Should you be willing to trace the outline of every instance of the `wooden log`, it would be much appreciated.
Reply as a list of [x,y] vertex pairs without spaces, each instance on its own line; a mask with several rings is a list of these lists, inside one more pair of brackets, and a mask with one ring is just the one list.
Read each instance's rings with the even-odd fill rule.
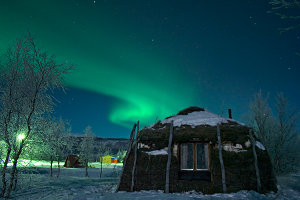
[[217,131],[218,143],[219,153],[219,157],[221,168],[222,178],[223,192],[225,193],[227,192],[226,183],[225,170],[222,154],[222,148],[221,137],[219,124],[217,124]]
[[170,176],[169,178],[170,173],[171,157],[172,151],[172,147],[173,131],[173,121],[171,121],[170,132],[169,138],[168,149],[168,159],[166,169],[166,178],[165,193],[169,193],[169,184]]
[[135,123],[132,129],[131,133],[128,147],[126,155],[123,161],[123,166],[119,182],[117,188],[116,192],[118,192],[120,188],[120,184],[124,173],[124,168],[125,168],[128,157],[131,151],[133,140],[137,124]]
[[131,192],[133,192],[134,188],[135,174],[136,166],[137,158],[137,154],[138,140],[137,142],[139,131],[139,120],[137,123],[137,127],[136,136],[134,144],[134,162],[132,172],[132,177],[131,188]]
[[252,133],[252,129],[250,129],[249,132],[249,134],[252,146],[253,153],[254,159],[254,163],[256,172],[257,186],[257,191],[260,192],[261,192],[261,186],[260,175],[258,165],[257,156],[255,147],[256,145],[256,141],[255,141]]

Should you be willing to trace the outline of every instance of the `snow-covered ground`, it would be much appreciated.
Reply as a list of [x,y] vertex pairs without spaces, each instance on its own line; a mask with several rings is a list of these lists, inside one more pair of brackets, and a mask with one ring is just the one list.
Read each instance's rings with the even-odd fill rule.
[[[61,200],[59,199],[82,200],[94,199],[113,200],[119,200],[123,199],[128,200],[148,200],[152,199],[159,200],[188,200],[203,199],[207,200],[226,199],[248,199],[253,200],[259,199],[263,200],[276,199],[300,199],[300,176],[296,174],[278,178],[279,190],[277,194],[272,193],[264,195],[251,191],[241,191],[236,193],[226,194],[222,194],[204,195],[200,193],[193,192],[169,194],[166,194],[161,191],[155,191],[125,192],[119,192],[115,193],[122,165],[106,164],[103,170],[103,175],[101,179],[99,178],[100,168],[89,168],[89,177],[85,177],[85,169],[70,169],[62,168],[59,179],[55,176],[58,169],[54,167],[54,177],[50,178],[49,175],[49,169],[44,167],[28,167],[19,178],[19,189],[12,194],[12,199],[19,199],[21,200],[30,199]],[[97,167],[99,166],[95,163],[91,163],[93,165]]]

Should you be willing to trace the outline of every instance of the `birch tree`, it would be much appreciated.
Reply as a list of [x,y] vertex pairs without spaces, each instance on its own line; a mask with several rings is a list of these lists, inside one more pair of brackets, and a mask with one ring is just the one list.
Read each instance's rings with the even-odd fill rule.
[[299,114],[295,110],[290,108],[287,100],[281,92],[276,96],[275,115],[273,114],[268,102],[268,96],[264,97],[261,91],[255,95],[253,100],[250,104],[251,115],[249,123],[259,140],[263,143],[267,150],[270,156],[274,169],[277,174],[281,174],[295,171],[299,168],[300,158],[300,154],[297,149],[300,144],[298,130],[295,128],[299,118]]
[[258,93],[254,95],[254,99],[250,104],[250,108],[251,112],[249,122],[251,127],[252,125],[255,134],[262,142],[266,147],[270,147],[272,145],[270,142],[274,132],[273,128],[274,126],[274,122],[275,120],[268,102],[269,97],[269,93],[266,97],[263,96],[262,91],[259,91]]
[[[72,67],[64,64],[57,64],[54,57],[38,47],[29,33],[27,36],[17,41],[15,45],[9,48],[4,55],[5,62],[1,63],[0,83],[1,87],[0,106],[0,123],[3,128],[1,133],[7,146],[7,150],[2,171],[2,189],[0,197],[9,198],[16,176],[18,160],[29,138],[34,134],[33,129],[34,121],[39,119],[44,114],[51,111],[53,106],[52,96],[50,92],[57,88],[62,88],[63,75],[67,73]],[[19,128],[22,128],[23,137],[19,139],[17,149],[12,156],[12,151],[13,145],[16,141],[16,134]],[[13,165],[11,170],[9,179],[6,177],[8,161],[13,158]]]
[[65,158],[65,157],[71,150],[72,143],[70,139],[70,128],[67,127],[66,122],[64,122],[61,118],[58,122],[56,119],[49,119],[47,123],[47,127],[42,134],[43,134],[42,141],[43,150],[44,156],[48,159],[46,160],[50,160],[50,177],[54,176],[53,175],[53,161],[57,161],[58,168],[57,177],[59,177],[60,173],[60,161]]
[[274,139],[274,155],[273,160],[275,171],[278,173],[283,173],[286,171],[292,171],[294,162],[296,160],[300,161],[299,156],[298,148],[300,144],[298,140],[298,132],[296,128],[297,123],[299,118],[299,113],[297,113],[295,109],[291,109],[288,103],[287,98],[282,94],[284,93],[279,93],[276,98],[277,129],[276,131],[276,135]]
[[126,155],[126,150],[124,149],[119,149],[118,154],[117,152],[117,156],[118,162],[123,162],[124,159]]
[[88,162],[92,160],[94,156],[94,143],[95,137],[94,139],[94,134],[92,131],[91,126],[87,126],[84,132],[84,136],[80,146],[80,159],[83,164],[85,168],[85,175],[87,178],[88,174]]
[[270,0],[269,3],[271,7],[271,10],[267,12],[270,13],[271,13],[277,16],[287,24],[286,27],[283,27],[279,28],[280,33],[284,33],[290,31],[298,29],[299,32],[300,24],[300,1],[298,0]]
[[110,155],[111,151],[111,150],[108,146],[104,141],[100,141],[102,142],[97,146],[97,154],[100,159],[99,158],[100,164],[100,172],[99,176],[100,178],[102,177],[103,167],[103,157],[107,155]]
[[[283,24],[282,27],[278,28],[281,34],[293,31],[297,31],[299,35],[300,29],[300,0],[269,0],[269,4],[271,8],[272,9],[267,12],[277,16],[282,22],[281,24]],[[300,56],[300,54],[299,49],[294,53],[298,56]]]

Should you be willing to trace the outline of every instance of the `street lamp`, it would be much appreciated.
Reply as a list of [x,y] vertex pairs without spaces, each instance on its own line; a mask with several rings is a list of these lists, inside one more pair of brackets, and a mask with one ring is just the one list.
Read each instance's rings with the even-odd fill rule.
[[22,133],[20,133],[17,137],[18,140],[20,141],[24,139],[25,137],[26,136]]

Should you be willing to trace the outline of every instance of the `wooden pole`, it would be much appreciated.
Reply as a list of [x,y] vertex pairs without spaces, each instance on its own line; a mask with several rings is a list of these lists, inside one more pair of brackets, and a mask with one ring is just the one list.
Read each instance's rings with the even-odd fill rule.
[[133,140],[137,124],[135,123],[132,129],[131,133],[128,147],[126,155],[123,161],[123,166],[119,182],[117,188],[116,192],[120,191],[119,190],[120,184],[123,176],[125,165],[126,167],[126,163],[129,155],[131,151],[132,145]]
[[131,187],[131,191],[132,193],[134,189],[135,173],[136,168],[137,156],[137,148],[138,144],[137,142],[139,131],[139,120],[137,123],[137,127],[136,136],[134,144],[134,163],[132,171],[132,178]]
[[170,177],[169,179],[170,172],[171,158],[172,150],[172,146],[173,130],[173,121],[171,121],[170,130],[169,140],[168,147],[168,158],[166,170],[166,178],[165,193],[169,193],[169,181]]
[[221,140],[220,129],[219,124],[217,124],[217,128],[218,142],[219,153],[219,157],[221,168],[222,178],[223,192],[225,193],[227,192],[226,183],[225,170],[222,154],[222,145]]
[[232,113],[231,109],[228,109],[229,118],[232,119]]
[[252,130],[251,128],[249,131],[249,134],[252,146],[253,153],[254,159],[254,163],[256,172],[257,186],[257,191],[260,192],[261,192],[261,186],[260,175],[259,171],[257,158],[256,149],[255,150],[256,143],[253,137]]

